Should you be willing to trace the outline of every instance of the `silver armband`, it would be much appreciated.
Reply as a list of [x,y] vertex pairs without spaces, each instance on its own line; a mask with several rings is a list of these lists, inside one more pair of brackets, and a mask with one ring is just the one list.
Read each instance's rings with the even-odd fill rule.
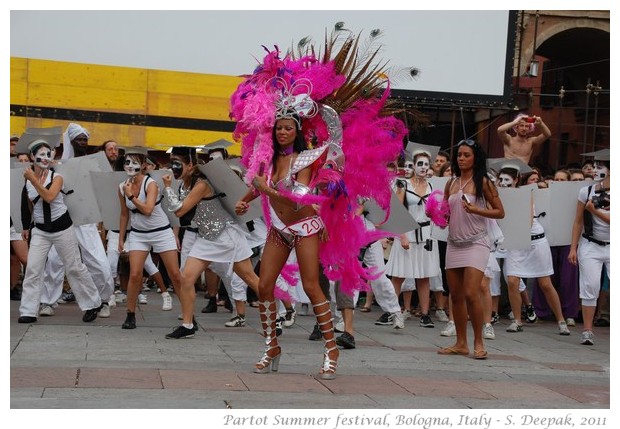
[[166,187],[164,190],[164,195],[168,204],[167,210],[170,212],[175,212],[180,209],[183,205],[183,203],[175,192],[171,187]]

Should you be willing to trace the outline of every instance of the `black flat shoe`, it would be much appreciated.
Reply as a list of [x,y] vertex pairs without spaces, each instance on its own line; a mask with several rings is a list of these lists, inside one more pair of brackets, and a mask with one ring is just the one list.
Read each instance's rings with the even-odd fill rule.
[[135,313],[128,312],[126,318],[125,322],[122,325],[122,329],[134,329],[136,328],[136,324]]
[[212,299],[210,296],[208,304],[201,310],[201,313],[213,313],[217,312],[217,305],[216,298],[212,297]]
[[102,309],[103,305],[102,303],[99,307],[94,308],[86,310],[86,311],[83,316],[82,320],[87,323],[96,320],[97,316],[99,312]]

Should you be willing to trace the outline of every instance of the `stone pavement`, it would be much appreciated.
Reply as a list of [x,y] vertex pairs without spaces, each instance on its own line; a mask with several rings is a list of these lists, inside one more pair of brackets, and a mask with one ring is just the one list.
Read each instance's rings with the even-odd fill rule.
[[34,408],[43,409],[75,408],[80,409],[275,409],[593,409],[610,410],[610,328],[595,328],[595,346],[579,345],[580,323],[568,337],[557,335],[557,323],[544,321],[525,325],[523,333],[507,333],[508,320],[502,319],[495,327],[497,339],[485,341],[490,358],[482,361],[462,356],[440,356],[436,352],[439,347],[452,345],[454,339],[439,336],[443,323],[437,323],[434,329],[419,327],[417,319],[407,321],[404,331],[373,324],[382,313],[375,305],[370,313],[355,312],[355,321],[357,349],[341,350],[337,379],[325,382],[317,377],[322,358],[322,342],[307,341],[315,320],[313,316],[298,316],[296,324],[281,336],[282,357],[279,372],[264,375],[252,373],[253,363],[261,356],[263,345],[257,308],[248,307],[246,328],[225,328],[224,324],[232,315],[222,307],[212,314],[199,313],[206,301],[198,294],[196,318],[201,327],[193,339],[167,340],[163,336],[179,323],[180,304],[175,296],[173,311],[162,311],[160,295],[153,291],[147,293],[150,302],[137,310],[137,330],[121,330],[126,305],[114,307],[110,318],[83,324],[77,304],[59,304],[53,317],[39,317],[38,322],[30,325],[17,323],[19,302],[10,301],[10,405],[12,409]]

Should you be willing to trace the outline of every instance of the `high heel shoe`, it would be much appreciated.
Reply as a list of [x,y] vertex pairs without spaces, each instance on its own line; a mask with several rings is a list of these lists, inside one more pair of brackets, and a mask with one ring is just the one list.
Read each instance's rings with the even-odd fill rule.
[[[263,355],[257,363],[255,364],[254,373],[263,374],[278,371],[281,354],[281,349],[278,343],[276,333],[276,323],[277,309],[274,301],[261,301],[259,304],[260,317],[263,328],[265,340],[265,349]],[[278,349],[278,353],[274,356],[270,355],[270,351]]]
[[259,361],[255,364],[254,373],[263,374],[271,372],[277,372],[279,368],[279,364],[281,355],[281,350],[277,355],[273,357],[269,356],[268,352],[276,348],[280,349],[280,346],[272,347],[267,346],[263,355]]
[[[334,340],[334,346],[329,348],[325,347],[324,351],[324,355],[323,364],[319,375],[321,379],[326,380],[332,380],[336,378],[337,360],[339,356],[339,352]],[[329,353],[334,351],[336,352],[336,360],[332,360],[329,356]]]
[[[332,380],[336,378],[337,360],[339,356],[339,351],[336,344],[333,327],[333,320],[328,300],[313,306],[317,320],[318,325],[324,339],[324,348],[323,363],[319,373],[319,377],[324,380]],[[327,305],[327,309],[321,313],[319,307]],[[330,358],[330,353],[335,355],[335,359]]]

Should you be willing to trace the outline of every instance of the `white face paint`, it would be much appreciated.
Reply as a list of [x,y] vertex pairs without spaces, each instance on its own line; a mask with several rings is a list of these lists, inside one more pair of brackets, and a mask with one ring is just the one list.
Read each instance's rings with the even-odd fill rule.
[[513,177],[508,174],[503,173],[499,175],[498,187],[513,187],[515,181],[514,181]]
[[52,152],[50,148],[45,146],[40,146],[34,155],[34,164],[39,167],[43,169],[48,169],[52,160],[53,160]]
[[594,165],[594,180],[597,181],[601,181],[609,176],[609,169],[603,164],[599,164],[595,162]]
[[426,177],[428,171],[430,167],[430,162],[428,158],[424,157],[418,157],[415,162],[415,168],[414,166],[416,176],[419,177]]
[[414,172],[414,165],[412,161],[405,161],[403,170],[404,172],[404,176],[407,178],[413,177],[412,176]]
[[130,157],[128,157],[125,161],[124,168],[125,172],[129,175],[127,176],[133,177],[140,173],[141,169],[141,165],[139,162],[134,159]]

